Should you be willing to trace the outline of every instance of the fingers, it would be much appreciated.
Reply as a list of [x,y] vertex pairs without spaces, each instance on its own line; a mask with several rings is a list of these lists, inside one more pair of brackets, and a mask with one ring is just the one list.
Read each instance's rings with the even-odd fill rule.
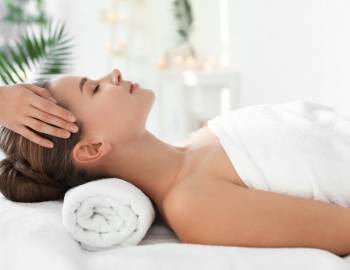
[[[78,127],[77,125],[70,122],[64,120],[53,115],[40,110],[33,106],[31,106],[31,108],[28,112],[28,116],[33,117],[44,122],[55,125],[56,126],[69,131],[72,132],[76,132],[78,131]],[[64,130],[60,132],[63,137]],[[50,135],[54,135],[55,136],[57,134],[51,134],[50,132]]]
[[31,117],[27,117],[24,121],[26,126],[27,126],[39,132],[55,136],[57,137],[68,138],[70,137],[71,133],[67,131],[50,125],[46,123]]
[[53,142],[42,137],[36,134],[24,126],[21,126],[15,129],[16,132],[29,140],[43,147],[51,148],[54,146]]
[[56,101],[51,95],[50,91],[47,90],[47,89],[39,87],[35,85],[31,84],[20,84],[24,87],[28,89],[45,98],[47,98],[56,103],[57,103],[57,99]]
[[35,107],[43,111],[51,114],[61,118],[67,121],[73,122],[77,120],[75,117],[72,113],[58,105],[54,104],[46,99],[39,96],[35,96],[37,97],[31,99],[31,104]]

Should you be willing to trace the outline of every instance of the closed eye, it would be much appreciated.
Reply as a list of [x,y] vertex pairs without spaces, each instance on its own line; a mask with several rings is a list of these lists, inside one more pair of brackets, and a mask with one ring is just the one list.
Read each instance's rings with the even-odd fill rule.
[[94,90],[93,93],[94,95],[99,89],[100,85],[97,85]]

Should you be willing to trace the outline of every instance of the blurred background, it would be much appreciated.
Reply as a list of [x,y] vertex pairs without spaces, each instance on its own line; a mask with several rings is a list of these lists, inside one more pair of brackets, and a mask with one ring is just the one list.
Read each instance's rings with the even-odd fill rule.
[[[185,139],[193,132],[205,124],[207,120],[225,111],[256,104],[288,102],[301,99],[318,102],[335,107],[343,114],[350,114],[350,34],[350,2],[346,0],[296,0],[292,1],[264,0],[108,0],[70,1],[66,0],[0,0],[0,48],[11,43],[26,28],[31,27],[31,34],[27,33],[34,41],[25,45],[30,53],[36,45],[40,51],[40,42],[35,43],[35,33],[40,33],[45,21],[60,22],[65,25],[64,35],[59,36],[59,27],[53,28],[57,33],[46,46],[57,46],[52,50],[55,55],[48,55],[47,47],[43,48],[36,67],[31,67],[22,79],[30,81],[36,76],[48,74],[67,73],[97,78],[115,68],[121,69],[125,79],[135,81],[145,88],[155,91],[156,99],[147,123],[147,128],[166,142],[173,143]],[[8,66],[9,75],[1,80],[12,83],[9,77],[13,72]],[[70,46],[65,46],[65,36],[71,37]],[[38,36],[38,41],[45,39]]]

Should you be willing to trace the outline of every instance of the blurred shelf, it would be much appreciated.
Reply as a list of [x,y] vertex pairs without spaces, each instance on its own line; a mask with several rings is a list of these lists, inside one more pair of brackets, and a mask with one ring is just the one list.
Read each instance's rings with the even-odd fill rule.
[[207,121],[225,111],[238,108],[239,80],[239,72],[232,70],[212,70],[208,71],[196,70],[157,70],[156,75],[157,94],[160,106],[158,116],[159,116],[160,136],[166,141],[170,143],[174,143],[187,138],[195,131],[205,125]]

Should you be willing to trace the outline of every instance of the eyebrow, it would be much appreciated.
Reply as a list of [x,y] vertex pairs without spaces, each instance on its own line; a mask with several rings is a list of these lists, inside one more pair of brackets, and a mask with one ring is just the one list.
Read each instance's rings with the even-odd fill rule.
[[44,88],[50,91],[51,89],[51,84],[49,80],[45,81],[44,80],[43,87]]
[[80,82],[79,84],[79,88],[81,92],[82,95],[83,93],[83,89],[84,85],[88,79],[87,77],[83,77]]

